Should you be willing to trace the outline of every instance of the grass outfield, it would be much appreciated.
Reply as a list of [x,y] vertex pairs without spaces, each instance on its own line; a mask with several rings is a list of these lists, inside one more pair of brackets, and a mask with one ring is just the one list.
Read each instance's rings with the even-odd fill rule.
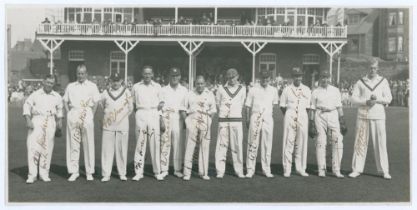
[[[274,139],[272,153],[272,172],[276,178],[268,179],[261,174],[259,155],[258,154],[257,173],[252,179],[240,179],[233,175],[230,152],[228,156],[225,178],[221,179],[215,179],[214,156],[216,135],[213,136],[210,146],[210,162],[209,173],[211,180],[207,181],[200,179],[194,171],[191,180],[187,182],[177,178],[170,174],[164,181],[160,182],[153,178],[148,150],[145,171],[145,178],[138,182],[134,182],[129,179],[134,175],[133,166],[133,159],[136,142],[134,138],[134,132],[130,131],[128,157],[128,182],[119,181],[117,174],[113,174],[111,181],[106,183],[100,183],[101,175],[100,163],[101,149],[101,130],[96,126],[95,130],[96,172],[94,181],[90,182],[85,181],[83,158],[81,153],[80,165],[81,175],[77,181],[71,183],[67,181],[68,177],[65,160],[65,137],[56,138],[52,160],[50,176],[52,182],[46,183],[38,181],[30,185],[25,183],[28,171],[27,167],[26,130],[21,108],[10,106],[8,110],[8,202],[15,202],[410,202],[409,109],[401,107],[391,107],[387,109],[387,142],[392,180],[385,180],[377,175],[372,145],[370,142],[364,174],[355,179],[350,178],[338,179],[330,174],[325,178],[317,177],[317,170],[314,141],[309,140],[307,173],[311,173],[309,177],[302,177],[294,174],[289,178],[283,178],[282,173],[281,155],[282,151],[282,124],[283,116],[279,112],[275,118]],[[349,131],[344,139],[344,153],[342,163],[342,173],[346,175],[350,172],[352,159],[356,113],[356,109],[348,108],[344,112]],[[330,147],[328,146],[327,165],[330,166]],[[214,120],[212,133],[216,134],[217,124]],[[101,118],[102,113],[96,113],[96,121]],[[244,145],[244,157],[246,157],[246,143]],[[135,125],[132,119],[130,129]],[[113,173],[117,170],[114,164]],[[198,168],[194,164],[193,171]]]

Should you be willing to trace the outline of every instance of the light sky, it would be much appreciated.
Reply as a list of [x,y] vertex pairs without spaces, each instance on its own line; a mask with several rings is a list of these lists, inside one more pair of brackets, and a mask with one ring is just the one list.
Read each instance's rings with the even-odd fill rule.
[[30,6],[24,5],[26,6],[8,6],[5,8],[6,12],[6,23],[11,25],[11,41],[12,47],[15,45],[16,41],[20,41],[26,38],[30,38],[33,40],[35,37],[35,33],[36,29],[40,23],[44,20],[45,16],[45,7],[34,6]]

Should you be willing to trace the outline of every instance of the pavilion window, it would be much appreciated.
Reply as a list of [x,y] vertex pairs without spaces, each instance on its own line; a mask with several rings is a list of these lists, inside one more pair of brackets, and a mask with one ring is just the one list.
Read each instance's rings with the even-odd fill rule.
[[71,61],[82,61],[86,60],[84,58],[84,51],[82,50],[70,50],[68,53],[68,60]]
[[276,71],[276,54],[274,53],[261,53],[259,59],[259,71],[267,70],[273,73],[277,72]]
[[93,21],[96,21],[100,23],[102,22],[102,9],[94,9],[94,16]]
[[118,73],[122,75],[124,75],[125,67],[125,54],[121,51],[112,51],[110,54],[110,75],[117,72]]
[[303,65],[309,65],[316,64],[320,64],[320,56],[317,54],[304,54],[303,57],[302,61]]
[[83,14],[84,12],[83,17],[84,17],[83,22],[86,23],[91,23],[92,21],[92,8],[83,8]]

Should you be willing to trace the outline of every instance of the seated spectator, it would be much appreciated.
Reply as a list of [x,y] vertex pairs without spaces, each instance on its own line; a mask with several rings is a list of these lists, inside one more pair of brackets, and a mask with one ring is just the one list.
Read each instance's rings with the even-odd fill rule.
[[177,24],[181,24],[182,25],[186,24],[186,21],[183,16],[179,16],[181,17],[179,18]]
[[283,25],[284,26],[290,26],[291,24],[289,20],[286,20]]
[[213,21],[214,23],[214,16],[212,12],[210,12],[208,17],[212,23]]
[[48,18],[46,16],[44,20],[45,21],[40,22],[43,24],[50,24],[50,22]]

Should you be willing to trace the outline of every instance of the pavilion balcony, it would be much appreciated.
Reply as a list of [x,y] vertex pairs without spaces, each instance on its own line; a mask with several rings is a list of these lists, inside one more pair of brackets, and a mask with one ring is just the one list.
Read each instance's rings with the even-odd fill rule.
[[244,38],[291,39],[347,39],[347,26],[275,26],[253,25],[168,25],[170,24],[162,25],[140,24],[133,25],[113,24],[109,25],[95,24],[57,23],[59,24],[42,24],[37,27],[37,36],[46,36],[51,35],[56,36],[109,37],[154,37],[185,38],[192,37],[232,39]]

